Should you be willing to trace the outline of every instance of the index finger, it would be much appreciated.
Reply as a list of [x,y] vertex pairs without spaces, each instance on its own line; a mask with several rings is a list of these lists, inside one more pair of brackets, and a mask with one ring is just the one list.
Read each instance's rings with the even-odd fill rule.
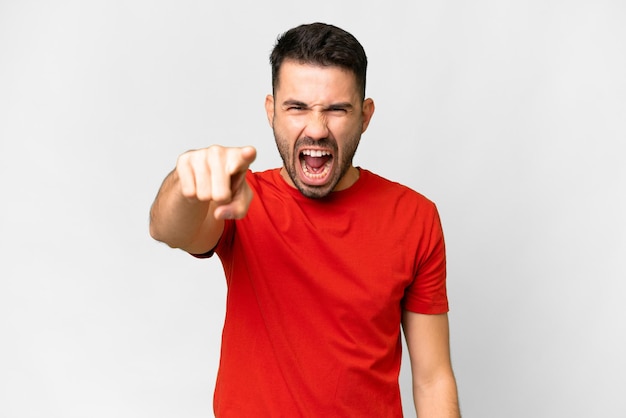
[[231,192],[233,196],[237,193],[240,188],[245,180],[246,173],[251,163],[255,160],[256,156],[256,149],[251,146],[246,146],[237,149],[240,153],[239,155],[240,159],[238,164],[235,164],[235,169],[231,176]]
[[228,160],[231,165],[228,168],[229,173],[233,175],[240,172],[245,172],[253,161],[256,159],[256,149],[251,146],[243,146],[245,147],[233,148],[230,150],[235,154],[233,159]]
[[245,178],[245,174],[249,166],[256,156],[256,151],[253,147],[249,147],[218,149],[219,152],[211,154],[209,163],[211,168],[211,185],[213,200],[219,204],[225,204],[230,202]]

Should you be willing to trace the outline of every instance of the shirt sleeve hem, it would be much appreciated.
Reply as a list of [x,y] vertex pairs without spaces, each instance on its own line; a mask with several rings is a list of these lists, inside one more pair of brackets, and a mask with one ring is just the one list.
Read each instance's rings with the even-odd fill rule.
[[431,315],[442,314],[449,312],[449,306],[447,302],[443,304],[430,305],[420,304],[408,304],[403,306],[404,309],[415,313]]

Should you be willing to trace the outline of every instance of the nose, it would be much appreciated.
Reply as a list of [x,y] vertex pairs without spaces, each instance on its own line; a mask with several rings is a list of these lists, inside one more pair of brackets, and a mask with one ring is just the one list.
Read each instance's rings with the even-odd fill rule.
[[324,113],[320,111],[315,111],[310,113],[304,133],[309,138],[317,140],[323,139],[328,137],[329,132],[328,128],[327,119]]

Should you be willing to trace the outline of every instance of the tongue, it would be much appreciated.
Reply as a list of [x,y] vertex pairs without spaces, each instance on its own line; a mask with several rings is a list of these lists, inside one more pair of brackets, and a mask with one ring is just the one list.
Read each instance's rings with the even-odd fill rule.
[[330,157],[329,156],[317,157],[308,156],[304,156],[304,160],[307,166],[313,169],[319,169],[324,166],[324,164],[328,161]]

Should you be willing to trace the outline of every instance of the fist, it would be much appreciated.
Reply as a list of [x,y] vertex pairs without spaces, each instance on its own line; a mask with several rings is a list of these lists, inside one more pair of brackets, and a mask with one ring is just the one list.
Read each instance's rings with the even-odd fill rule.
[[179,182],[182,195],[188,199],[211,203],[216,219],[238,219],[243,217],[247,212],[253,194],[244,178],[250,165],[256,159],[256,149],[250,146],[242,147],[225,147],[217,145],[213,145],[207,148],[185,152],[179,157],[175,169]]

